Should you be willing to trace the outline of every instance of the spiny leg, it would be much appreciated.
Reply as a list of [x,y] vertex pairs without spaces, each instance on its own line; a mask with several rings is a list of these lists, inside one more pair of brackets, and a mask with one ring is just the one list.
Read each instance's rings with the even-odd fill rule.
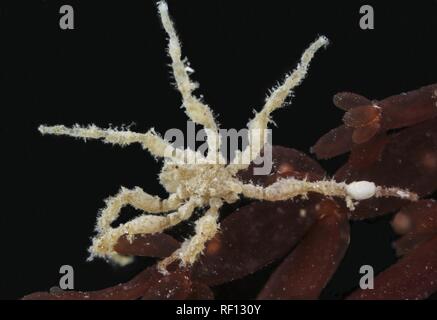
[[60,135],[64,135],[78,138],[89,139],[99,139],[106,143],[117,145],[126,146],[135,143],[140,143],[144,149],[148,150],[154,157],[164,157],[169,158],[175,161],[184,163],[187,156],[194,156],[200,159],[204,158],[197,154],[193,155],[194,151],[188,149],[186,150],[182,150],[174,147],[162,138],[151,128],[147,133],[139,133],[126,130],[108,129],[101,129],[94,125],[83,127],[76,125],[70,128],[63,125],[47,126],[41,125],[38,129],[43,134]]
[[354,210],[354,201],[358,201],[368,199],[372,197],[395,197],[417,202],[418,197],[415,193],[395,188],[387,188],[375,185],[374,183],[366,181],[358,181],[347,184],[343,182],[337,182],[333,180],[324,180],[312,182],[305,180],[300,180],[293,178],[286,179],[282,179],[267,187],[257,186],[250,184],[242,184],[242,194],[246,197],[260,200],[275,201],[279,201],[291,199],[297,196],[306,196],[308,192],[313,192],[329,196],[335,196],[344,198],[349,209]]
[[[111,230],[111,225],[119,216],[123,207],[130,205],[136,209],[151,213],[160,213],[175,210],[181,205],[182,201],[176,194],[172,194],[168,199],[160,199],[159,197],[148,194],[138,187],[132,190],[122,187],[119,193],[115,196],[111,197],[106,200],[106,207],[102,210],[100,215],[97,220],[96,229],[99,234],[104,234]],[[131,262],[131,258],[119,255],[114,252],[109,255],[111,260],[121,265]]]
[[219,227],[218,219],[219,217],[219,210],[223,203],[220,199],[212,199],[210,202],[210,207],[204,216],[203,216],[196,221],[195,231],[195,235],[185,241],[178,250],[177,250],[170,256],[161,261],[158,265],[158,269],[163,273],[167,273],[167,267],[172,263],[177,260],[181,261],[182,266],[188,266],[193,264],[204,250],[206,242],[213,238],[218,231]]
[[221,156],[217,152],[220,147],[220,137],[218,133],[218,127],[215,121],[214,116],[210,108],[199,99],[193,95],[193,91],[197,88],[197,85],[191,81],[188,73],[189,67],[181,57],[181,44],[176,32],[172,21],[169,15],[167,3],[163,1],[158,3],[158,8],[163,26],[169,38],[168,47],[169,56],[172,58],[172,68],[178,91],[180,92],[182,97],[187,116],[194,122],[205,127],[207,136],[208,149],[208,158],[215,159],[215,156]]
[[283,106],[287,98],[292,92],[292,90],[302,82],[306,75],[311,61],[318,50],[328,44],[328,39],[322,35],[306,49],[301,58],[300,62],[292,73],[286,77],[282,85],[273,90],[271,94],[267,98],[265,104],[260,112],[256,114],[254,118],[248,123],[249,135],[249,144],[243,152],[239,152],[232,163],[239,165],[240,170],[248,167],[251,161],[253,161],[259,154],[265,143],[265,130],[271,120],[270,115],[273,111]]
[[131,190],[122,187],[118,194],[105,200],[106,206],[102,211],[97,221],[96,230],[100,233],[104,232],[109,229],[111,224],[118,218],[123,207],[130,205],[136,209],[149,213],[161,213],[176,210],[181,205],[182,201],[177,194],[172,194],[168,199],[162,199],[157,196],[153,196],[143,191],[141,188],[137,187]]
[[90,255],[89,260],[91,260],[95,257],[100,257],[109,259],[122,265],[130,262],[132,260],[128,257],[120,256],[114,251],[114,247],[120,237],[124,235],[133,236],[137,234],[152,234],[162,232],[166,229],[190,218],[196,207],[202,206],[202,201],[197,198],[192,198],[178,208],[178,210],[165,216],[150,215],[146,214],[140,216],[115,228],[108,227],[94,237],[92,245],[89,249]]

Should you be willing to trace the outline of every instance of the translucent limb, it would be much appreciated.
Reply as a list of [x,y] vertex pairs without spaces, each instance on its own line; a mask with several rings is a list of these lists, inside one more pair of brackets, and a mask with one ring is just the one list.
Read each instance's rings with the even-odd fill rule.
[[408,191],[396,189],[395,193],[392,188],[377,187],[374,183],[366,181],[359,181],[348,184],[341,182],[340,183],[333,180],[324,180],[313,182],[305,180],[300,180],[293,178],[288,178],[280,180],[265,188],[249,184],[242,184],[243,196],[260,200],[277,201],[291,199],[297,196],[307,196],[307,192],[313,192],[329,196],[334,196],[344,198],[349,209],[354,210],[354,200],[359,201],[374,197],[391,196],[415,201],[418,199],[417,195]]
[[194,263],[205,248],[205,243],[214,237],[219,228],[218,220],[219,216],[219,210],[223,203],[218,199],[210,200],[210,208],[203,216],[196,221],[195,231],[195,235],[184,242],[178,250],[177,250],[170,256],[161,261],[158,265],[159,270],[163,273],[167,273],[167,267],[176,260],[180,260],[182,266],[189,266]]
[[411,192],[407,190],[394,187],[386,188],[381,187],[377,187],[377,189],[375,195],[377,198],[384,197],[394,197],[404,199],[415,202],[419,200],[419,197],[417,193]]
[[154,157],[164,157],[169,158],[177,162],[184,162],[187,156],[194,157],[198,157],[195,159],[202,159],[203,157],[199,154],[189,149],[183,150],[175,148],[166,141],[157,135],[153,128],[146,133],[138,133],[125,130],[124,131],[113,129],[101,129],[94,125],[83,127],[76,125],[71,128],[69,128],[63,125],[47,126],[40,125],[38,129],[43,134],[60,135],[64,135],[78,138],[89,139],[101,139],[104,143],[108,143],[116,145],[126,146],[135,143],[140,143],[144,149],[148,150]]
[[93,239],[93,243],[89,250],[90,254],[91,254],[89,260],[91,260],[95,257],[100,257],[109,259],[121,265],[131,262],[131,258],[119,255],[115,252],[114,247],[121,236],[125,235],[132,236],[136,234],[152,234],[162,232],[166,229],[190,218],[195,208],[203,204],[201,200],[197,198],[191,198],[176,211],[165,216],[147,215],[142,215],[115,228],[109,227],[101,232]]
[[216,155],[220,147],[220,138],[218,132],[218,127],[215,121],[214,116],[209,107],[193,95],[193,91],[197,88],[197,84],[193,83],[190,79],[188,72],[191,69],[181,57],[181,44],[176,32],[172,21],[169,15],[167,3],[162,1],[158,3],[158,8],[163,26],[169,38],[168,47],[169,55],[172,61],[172,68],[178,91],[180,92],[183,100],[183,104],[187,115],[192,121],[205,127],[207,135],[207,140],[209,148],[209,157]]
[[263,147],[265,142],[265,135],[264,131],[270,121],[270,114],[275,110],[283,106],[287,98],[292,92],[292,90],[302,82],[306,75],[311,61],[318,50],[328,44],[328,39],[322,35],[306,49],[301,58],[300,62],[294,71],[286,77],[282,85],[273,90],[266,100],[265,104],[261,111],[248,123],[248,129],[255,130],[249,134],[249,144],[244,151],[235,158],[234,162],[245,160],[241,167],[242,169],[247,168],[248,164],[247,163],[255,159]]

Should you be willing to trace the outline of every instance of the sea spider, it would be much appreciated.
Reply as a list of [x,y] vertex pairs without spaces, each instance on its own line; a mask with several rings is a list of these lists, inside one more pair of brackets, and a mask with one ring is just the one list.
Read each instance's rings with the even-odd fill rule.
[[[329,197],[333,196],[345,199],[347,206],[353,211],[355,202],[375,197],[396,197],[416,201],[417,195],[407,190],[377,186],[371,181],[356,181],[349,183],[326,180],[311,181],[292,177],[281,179],[266,187],[250,183],[246,183],[237,178],[237,173],[248,168],[250,163],[258,157],[265,144],[265,133],[273,111],[283,106],[287,98],[306,76],[310,62],[317,51],[328,44],[327,38],[321,36],[305,50],[295,70],[286,77],[282,84],[273,90],[267,98],[263,107],[247,125],[250,132],[248,146],[227,163],[222,164],[220,151],[221,141],[213,114],[208,106],[193,94],[197,86],[190,80],[188,63],[181,57],[181,45],[168,12],[168,8],[166,2],[159,2],[158,7],[163,26],[169,38],[168,49],[176,85],[181,95],[186,114],[191,120],[207,129],[208,154],[204,156],[193,150],[175,148],[155,133],[153,129],[144,134],[126,130],[102,129],[93,126],[85,127],[75,126],[70,128],[60,125],[39,127],[41,134],[65,135],[87,139],[100,139],[104,142],[123,146],[138,142],[154,156],[165,158],[159,181],[170,195],[166,200],[150,195],[138,187],[130,190],[124,188],[116,195],[109,198],[97,221],[96,229],[97,233],[90,248],[90,258],[102,257],[124,265],[132,259],[115,252],[114,247],[122,236],[127,236],[131,241],[134,235],[159,233],[190,218],[196,208],[208,207],[206,213],[195,222],[195,235],[185,241],[182,246],[160,262],[158,266],[161,273],[166,273],[169,265],[179,259],[182,266],[192,265],[203,251],[206,242],[214,237],[219,229],[219,211],[224,203],[233,203],[241,197],[272,202],[307,196],[309,192],[318,193]],[[122,207],[130,205],[147,213],[114,228],[110,225],[118,218]],[[196,164],[189,164],[184,161],[193,155],[198,159]],[[165,215],[156,215],[164,212],[172,212]]]

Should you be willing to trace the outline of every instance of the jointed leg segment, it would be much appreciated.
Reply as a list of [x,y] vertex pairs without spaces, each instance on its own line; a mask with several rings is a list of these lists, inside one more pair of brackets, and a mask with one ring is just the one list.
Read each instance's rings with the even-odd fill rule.
[[187,116],[196,123],[202,125],[206,129],[207,137],[207,141],[209,148],[209,153],[212,156],[216,154],[220,146],[220,138],[218,132],[218,127],[215,121],[214,116],[210,108],[196,97],[193,95],[193,91],[197,88],[197,85],[191,81],[188,72],[189,67],[184,62],[181,57],[181,44],[169,15],[167,3],[163,2],[159,2],[158,8],[164,28],[169,37],[168,50],[170,56],[172,60],[172,67],[178,91],[180,92],[182,97]]
[[177,250],[170,256],[161,261],[158,265],[159,270],[165,273],[168,265],[177,260],[180,260],[183,266],[187,266],[192,265],[203,251],[205,247],[205,243],[214,237],[219,228],[218,220],[219,216],[219,210],[222,205],[222,201],[217,199],[214,201],[210,201],[210,208],[202,217],[197,220],[195,228],[195,235],[184,242],[178,250]]
[[101,129],[94,125],[83,127],[76,125],[70,128],[62,125],[48,126],[40,125],[39,130],[42,134],[63,135],[79,138],[88,139],[99,139],[106,143],[123,146],[126,146],[135,143],[141,144],[143,148],[149,151],[153,156],[167,158],[179,163],[185,163],[187,159],[197,159],[200,163],[205,160],[201,154],[189,149],[182,150],[174,147],[158,135],[153,128],[146,133],[139,133],[126,130],[106,129]]
[[192,198],[178,208],[178,210],[165,216],[161,216],[146,214],[140,216],[115,228],[110,227],[106,227],[96,235],[89,250],[91,255],[90,260],[97,256],[114,260],[120,263],[120,259],[115,259],[119,257],[113,249],[119,238],[124,235],[132,236],[136,234],[152,234],[162,232],[166,229],[171,227],[181,222],[190,218],[196,207],[202,206],[202,201],[197,198]]
[[131,190],[124,188],[123,187],[116,196],[108,198],[106,201],[106,208],[102,210],[97,222],[96,228],[98,232],[103,232],[110,228],[110,225],[118,218],[123,207],[127,205],[130,205],[136,209],[141,210],[147,213],[161,213],[171,211],[176,209],[181,205],[182,201],[176,194],[172,194],[168,199],[161,199],[157,196],[153,196],[145,192],[141,188],[137,187]]
[[288,96],[292,93],[293,89],[299,85],[306,76],[310,63],[317,51],[328,44],[328,38],[321,36],[306,49],[301,58],[301,61],[293,72],[285,78],[283,84],[276,88],[268,97],[265,104],[260,112],[256,114],[254,118],[248,123],[248,129],[250,130],[249,139],[249,144],[245,150],[235,158],[234,164],[241,164],[241,169],[247,168],[250,162],[257,158],[265,143],[265,131],[270,121],[270,114],[275,110],[283,106]]
[[371,182],[365,181],[359,181],[348,184],[343,182],[337,182],[334,180],[324,180],[312,182],[305,180],[300,180],[293,178],[289,178],[280,180],[267,187],[257,186],[250,184],[242,184],[242,194],[246,197],[259,200],[274,201],[279,201],[291,199],[297,196],[305,196],[310,192],[318,193],[327,196],[335,196],[345,199],[348,209],[354,210],[354,201],[358,201],[368,199],[374,197],[396,197],[410,200],[411,201],[417,201],[418,197],[415,193],[405,190],[401,190],[397,188],[389,188],[378,186]]

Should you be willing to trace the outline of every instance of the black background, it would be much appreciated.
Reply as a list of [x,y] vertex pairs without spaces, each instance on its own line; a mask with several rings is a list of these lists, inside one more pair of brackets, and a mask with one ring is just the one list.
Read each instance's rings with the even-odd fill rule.
[[[75,268],[75,289],[88,290],[102,288],[131,278],[150,261],[142,260],[123,269],[117,269],[101,261],[89,263],[85,261],[97,214],[105,198],[116,193],[120,186],[141,186],[149,193],[166,196],[156,179],[161,165],[137,145],[122,149],[100,143],[38,135],[38,124],[96,124],[100,126],[134,124],[132,130],[145,131],[152,126],[162,133],[171,128],[185,129],[186,121],[178,93],[174,90],[169,72],[165,35],[157,15],[154,1],[36,1],[2,1],[0,15],[2,45],[0,106],[2,117],[0,128],[2,139],[1,227],[0,298],[15,299],[25,294],[58,285],[60,265],[68,264]],[[183,51],[196,71],[193,78],[200,83],[200,92],[214,110],[223,128],[243,128],[254,110],[262,106],[267,91],[294,68],[303,50],[319,35],[327,35],[332,44],[316,56],[307,78],[297,90],[291,106],[276,112],[272,142],[307,152],[322,134],[341,123],[342,112],[331,104],[332,95],[339,91],[349,90],[377,99],[437,82],[437,1],[382,2],[336,1],[200,1],[170,1],[169,7],[183,44]],[[337,273],[323,293],[322,298],[340,299],[358,284],[360,265],[371,264],[378,273],[396,260],[390,244],[394,238],[388,223],[390,216],[372,221],[353,223],[351,245]],[[219,298],[254,298],[268,275],[268,270],[216,289]],[[372,4],[375,11],[375,30],[360,30],[359,25],[359,7],[364,4]],[[69,3],[75,8],[75,30],[60,30],[59,25],[59,7]],[[321,163],[332,173],[346,157]]]

